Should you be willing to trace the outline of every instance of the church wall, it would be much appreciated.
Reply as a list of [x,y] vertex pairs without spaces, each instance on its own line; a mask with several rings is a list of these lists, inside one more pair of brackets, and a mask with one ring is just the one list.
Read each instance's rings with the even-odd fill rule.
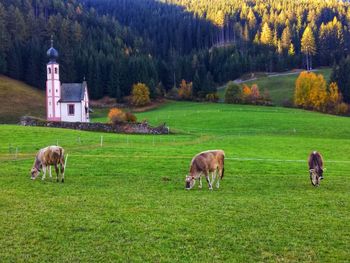
[[60,107],[58,101],[60,99],[61,85],[59,78],[59,65],[56,63],[51,63],[47,65],[47,77],[46,88],[47,102],[46,100],[47,106],[47,116],[48,120],[59,121],[60,121],[61,116]]
[[[60,103],[61,107],[61,119],[62,121],[71,122],[83,122],[81,113],[82,111],[81,103],[79,102],[63,102],[65,103]],[[74,105],[74,115],[69,115],[68,108],[70,107],[67,105]]]

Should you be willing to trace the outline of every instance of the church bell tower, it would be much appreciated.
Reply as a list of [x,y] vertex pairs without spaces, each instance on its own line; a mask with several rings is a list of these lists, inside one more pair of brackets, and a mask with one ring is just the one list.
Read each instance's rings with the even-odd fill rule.
[[53,46],[53,36],[51,39],[51,48],[47,52],[47,56],[49,57],[49,61],[46,68],[47,70],[46,93],[46,101],[47,121],[61,121],[61,109],[59,100],[61,96],[61,86],[59,74],[59,65],[56,61],[58,57],[58,52]]

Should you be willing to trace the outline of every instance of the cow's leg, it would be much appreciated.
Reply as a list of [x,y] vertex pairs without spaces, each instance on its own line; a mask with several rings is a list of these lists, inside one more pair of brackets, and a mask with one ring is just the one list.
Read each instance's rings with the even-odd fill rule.
[[65,169],[65,165],[66,165],[63,158],[60,160],[60,167],[61,179],[62,177],[61,182],[64,183],[64,177]]
[[209,189],[212,190],[212,185],[210,181],[209,175],[207,171],[204,172],[207,182],[208,182]]
[[202,189],[202,180],[200,175],[199,177],[199,184],[198,188]]
[[51,164],[49,167],[49,172],[50,180],[52,180],[52,175]]
[[218,176],[216,184],[216,188],[219,188],[220,186],[220,182],[222,175],[222,171],[220,170],[216,171],[218,172],[217,178]]
[[216,178],[216,171],[213,171],[212,174],[212,179],[211,184],[214,184],[214,182]]
[[61,171],[61,182],[64,183],[64,172],[62,173]]
[[42,169],[43,173],[42,180],[44,180],[46,176],[46,172],[47,166],[43,165],[42,164]]
[[59,175],[59,169],[57,164],[55,164],[56,180],[57,183],[59,181],[59,177],[58,179]]

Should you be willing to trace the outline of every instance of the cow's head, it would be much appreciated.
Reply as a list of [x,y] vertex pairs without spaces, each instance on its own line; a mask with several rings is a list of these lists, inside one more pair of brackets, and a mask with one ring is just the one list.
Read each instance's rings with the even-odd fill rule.
[[31,169],[31,179],[34,180],[35,180],[40,173],[40,170],[38,168],[34,167]]
[[318,186],[320,182],[320,177],[318,171],[315,169],[310,169],[309,171],[310,175],[310,179],[313,186]]
[[192,176],[188,175],[189,176],[186,176],[185,182],[186,182],[185,186],[187,190],[188,190],[192,189],[195,184],[195,180]]

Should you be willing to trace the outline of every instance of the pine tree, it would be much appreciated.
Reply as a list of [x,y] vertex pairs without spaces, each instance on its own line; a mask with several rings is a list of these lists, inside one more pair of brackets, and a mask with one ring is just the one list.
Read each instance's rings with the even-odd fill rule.
[[303,34],[301,41],[301,50],[306,56],[307,69],[308,71],[312,69],[312,56],[316,54],[316,48],[315,39],[312,30],[309,26],[307,26]]
[[273,44],[273,37],[272,32],[267,22],[265,22],[264,26],[263,26],[261,34],[260,39],[261,44],[267,45],[269,46]]
[[289,27],[285,27],[282,33],[281,40],[281,44],[283,49],[288,50],[290,48],[291,42],[291,35]]
[[9,36],[6,27],[6,11],[3,5],[0,2],[0,74],[2,74],[6,72],[7,65],[6,60],[6,53],[8,49],[9,43]]
[[294,56],[295,55],[295,51],[293,43],[291,43],[288,50],[288,55],[290,56]]

